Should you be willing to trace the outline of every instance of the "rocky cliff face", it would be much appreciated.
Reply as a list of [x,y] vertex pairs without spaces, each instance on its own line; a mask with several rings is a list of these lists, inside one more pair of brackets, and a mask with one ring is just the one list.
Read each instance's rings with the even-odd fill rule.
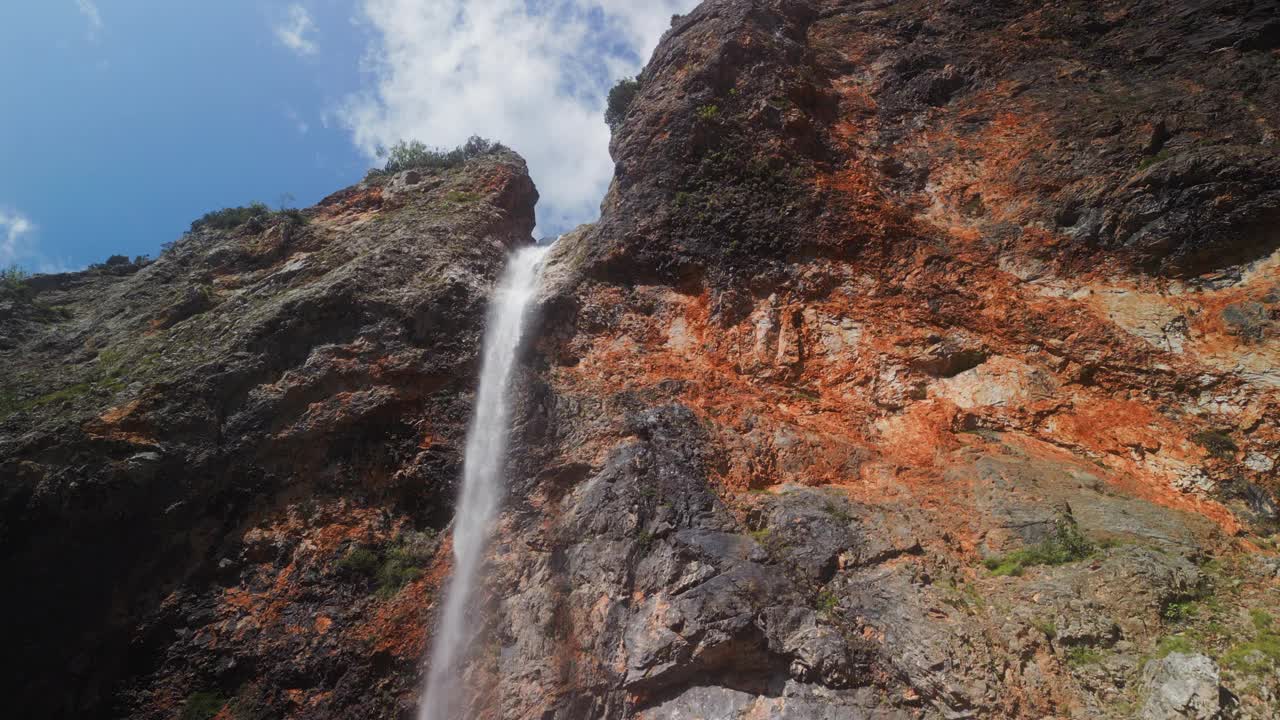
[[402,173],[338,193],[300,216],[276,215],[228,230],[193,232],[145,267],[116,267],[32,280],[31,297],[11,305],[3,327],[4,430],[0,448],[0,538],[7,578],[0,614],[12,667],[4,676],[6,705],[21,717],[175,717],[190,700],[217,708],[234,696],[246,717],[393,716],[391,699],[412,693],[424,639],[424,584],[416,581],[450,515],[489,290],[510,248],[530,243],[536,193],[520,158],[501,151],[452,171]]
[[[655,718],[1273,717],[1280,705],[1280,561],[1275,557],[1280,426],[1280,5],[1274,2],[865,2],[708,0],[666,34],[613,141],[618,170],[599,222],[564,237],[550,255],[541,328],[522,368],[508,507],[498,526],[488,587],[491,630],[465,678],[479,718]],[[33,298],[3,306],[6,416],[0,454],[0,538],[11,588],[0,616],[24,666],[5,693],[40,717],[406,717],[411,711],[437,592],[450,567],[446,531],[486,295],[508,247],[529,241],[535,193],[517,158],[500,154],[445,173],[405,173],[338,194],[304,216],[186,238],[153,265],[38,280]]]

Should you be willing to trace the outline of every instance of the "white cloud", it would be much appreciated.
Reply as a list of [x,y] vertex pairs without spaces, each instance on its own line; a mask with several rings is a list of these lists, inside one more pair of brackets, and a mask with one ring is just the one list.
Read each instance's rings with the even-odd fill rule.
[[6,266],[28,257],[29,253],[26,249],[26,236],[35,231],[36,227],[28,218],[17,212],[0,209],[0,266]]
[[376,83],[368,93],[349,99],[341,114],[357,146],[372,158],[376,148],[404,139],[419,139],[431,145],[454,146],[475,134],[502,141],[526,157],[543,201],[539,204],[540,228],[557,231],[594,219],[614,168],[608,153],[609,131],[603,120],[604,99],[614,80],[640,71],[674,13],[690,10],[698,0],[546,0],[534,4],[524,0],[362,0],[362,10],[379,41],[372,50]]
[[275,36],[283,45],[300,56],[307,56],[315,54],[318,50],[316,42],[310,37],[316,30],[316,26],[308,10],[300,4],[295,3],[288,7],[284,18],[274,29]]
[[83,266],[74,266],[68,258],[51,258],[36,245],[33,240],[39,229],[30,219],[21,212],[0,206],[0,270],[15,264],[28,271],[47,274],[71,272]]
[[103,22],[100,11],[93,0],[76,0],[77,7],[89,24],[89,37],[96,38],[98,34],[103,28]]

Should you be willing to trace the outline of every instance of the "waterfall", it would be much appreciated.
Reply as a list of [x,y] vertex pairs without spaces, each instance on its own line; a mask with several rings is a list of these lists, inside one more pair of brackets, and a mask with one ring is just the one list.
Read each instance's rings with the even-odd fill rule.
[[548,247],[521,248],[512,254],[490,304],[482,350],[482,367],[474,412],[467,439],[461,496],[456,506],[453,535],[454,566],[434,638],[426,687],[418,720],[453,720],[457,711],[461,681],[459,673],[466,658],[470,637],[467,615],[473,600],[487,543],[504,490],[503,472],[510,428],[509,386],[525,323],[526,310],[537,291],[542,259]]

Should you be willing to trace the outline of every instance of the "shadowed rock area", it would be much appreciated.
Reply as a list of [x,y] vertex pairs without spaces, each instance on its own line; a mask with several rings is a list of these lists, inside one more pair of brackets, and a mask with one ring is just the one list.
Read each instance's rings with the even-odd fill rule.
[[[518,370],[507,498],[487,567],[485,639],[460,682],[478,719],[1273,718],[1280,709],[1280,426],[1280,2],[870,2],[707,0],[664,35],[613,135],[616,174],[598,222],[564,236],[548,256],[539,326]],[[37,717],[412,718],[439,590],[451,567],[447,534],[487,297],[509,249],[530,242],[536,193],[519,158],[500,150],[453,169],[376,177],[296,216],[273,214],[232,230],[192,232],[155,262],[38,278],[0,300],[0,551],[10,582],[0,617],[23,671],[6,676],[11,703]]]
[[520,158],[499,152],[435,174],[410,171],[340,192],[300,215],[277,213],[230,229],[193,231],[146,266],[35,278],[22,310],[4,323],[0,541],[10,589],[0,601],[8,651],[24,668],[6,676],[8,705],[29,710],[27,717],[175,717],[190,697],[237,697],[248,711],[274,716],[295,701],[303,715],[368,716],[375,685],[388,699],[413,690],[425,626],[415,608],[426,602],[422,588],[400,591],[434,552],[458,475],[488,293],[510,249],[530,242],[536,193]]

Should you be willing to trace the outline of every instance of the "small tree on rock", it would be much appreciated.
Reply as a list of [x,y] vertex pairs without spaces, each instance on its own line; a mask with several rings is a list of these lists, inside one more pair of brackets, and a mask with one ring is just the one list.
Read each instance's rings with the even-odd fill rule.
[[630,105],[640,90],[640,84],[637,78],[622,78],[609,92],[605,114],[605,121],[614,132],[625,117]]

